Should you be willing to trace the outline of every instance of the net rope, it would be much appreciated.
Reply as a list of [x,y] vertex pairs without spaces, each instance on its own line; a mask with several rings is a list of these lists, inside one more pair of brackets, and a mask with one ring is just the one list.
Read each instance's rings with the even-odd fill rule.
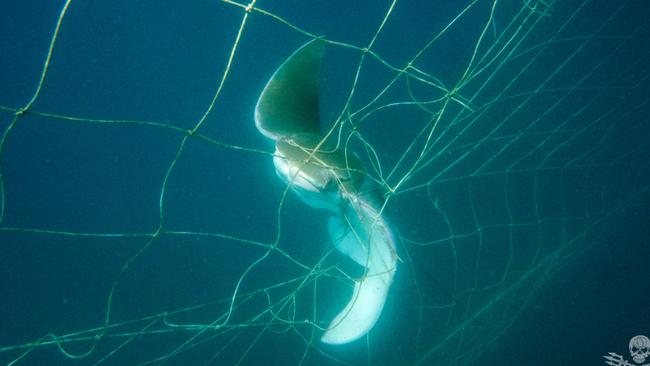
[[[198,98],[204,104],[183,120],[114,118],[52,107],[47,99],[60,92],[50,74],[67,71],[64,48],[76,47],[66,27],[93,10],[80,2],[68,0],[48,17],[55,20],[38,74],[24,75],[35,86],[26,103],[0,106],[0,242],[17,248],[30,239],[43,246],[82,246],[121,253],[107,266],[99,254],[87,256],[93,270],[106,272],[107,280],[83,296],[93,298],[85,308],[94,321],[86,327],[55,325],[0,346],[0,360],[7,365],[27,365],[44,356],[76,359],[88,365],[249,364],[281,347],[291,364],[430,364],[461,365],[475,363],[520,317],[541,289],[576,258],[604,242],[609,225],[648,200],[647,166],[642,163],[650,148],[645,123],[650,106],[648,88],[650,73],[649,19],[624,22],[639,9],[631,2],[611,2],[609,11],[589,23],[600,1],[467,1],[451,15],[433,16],[440,3],[420,4],[426,14],[414,28],[427,30],[426,37],[401,37],[399,23],[409,21],[408,3],[395,0],[364,5],[382,10],[352,42],[332,36],[338,20],[325,17],[324,25],[313,25],[271,0],[243,3],[227,0],[210,4],[218,16],[228,20],[229,33],[214,35],[216,65],[201,74],[210,75],[211,95]],[[249,193],[276,180],[270,167],[274,150],[254,133],[253,113],[255,98],[282,58],[309,39],[324,39],[330,61],[339,56],[351,65],[342,74],[326,69],[324,97],[336,86],[332,104],[322,108],[328,113],[323,141],[348,155],[355,154],[368,165],[368,177],[378,183],[385,199],[381,211],[398,233],[399,274],[379,324],[352,352],[325,346],[318,341],[335,309],[346,299],[327,294],[351,291],[353,279],[359,275],[323,236],[322,221],[306,219],[311,235],[294,219],[305,214],[287,185],[274,182],[265,193]],[[21,191],[20,183],[31,178],[20,166],[24,150],[40,148],[29,143],[34,128],[54,145],[74,130],[79,138],[105,139],[142,133],[163,144],[147,169],[149,187],[125,187],[124,200],[146,190],[156,205],[131,214],[146,220],[124,228],[102,221],[99,204],[77,222],[46,222],[21,218],[21,199],[34,192]],[[261,62],[248,52],[261,40],[262,24],[271,42],[296,40],[272,61]],[[51,186],[85,184],[85,177],[67,177],[63,171],[40,183],[38,197],[57,193]],[[205,293],[194,293],[181,283],[154,286],[153,280],[193,273],[197,283],[205,284]],[[232,160],[244,174],[198,173]],[[216,177],[231,189],[204,195],[204,185]],[[169,268],[150,264],[172,250],[180,261]],[[261,216],[267,228],[232,229],[236,222],[255,223]],[[261,78],[250,88],[241,87],[251,66]],[[386,39],[403,41],[407,54],[395,55]],[[228,103],[240,103],[250,114],[231,116]],[[200,220],[202,205],[214,205],[214,217]],[[54,294],[75,291],[70,282],[59,282]],[[228,203],[239,200],[245,204],[227,219]],[[55,319],[60,308],[53,301],[42,310]],[[105,160],[97,150],[84,155],[101,165]],[[129,144],[121,154],[138,157],[139,148]],[[148,300],[167,297],[177,299],[150,306]],[[626,176],[625,185],[610,180],[610,176]],[[9,99],[9,90],[0,91],[0,104]],[[240,125],[242,138],[227,135]],[[142,114],[158,115],[144,104]],[[143,307],[132,312],[129,306],[140,301]],[[239,90],[258,90],[251,95],[241,96]],[[43,265],[45,274],[60,267]],[[102,167],[81,167],[91,174]],[[9,302],[27,301],[7,294]],[[620,142],[633,136],[634,144]],[[224,219],[224,226],[209,223]],[[255,171],[266,164],[269,171]]]

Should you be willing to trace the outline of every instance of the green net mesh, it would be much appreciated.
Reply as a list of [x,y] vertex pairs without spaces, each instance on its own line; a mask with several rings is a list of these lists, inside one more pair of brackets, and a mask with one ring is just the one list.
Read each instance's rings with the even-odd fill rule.
[[[494,345],[535,299],[536,292],[579,255],[605,242],[612,219],[622,217],[647,198],[647,134],[649,55],[648,19],[638,3],[586,1],[470,1],[290,2],[261,0],[246,4],[228,0],[204,2],[69,2],[34,6],[17,1],[4,5],[18,20],[1,43],[6,58],[0,97],[0,240],[7,253],[5,307],[10,307],[0,348],[0,360],[11,365],[41,364],[45,361],[89,365],[217,365],[273,363],[284,364],[471,364]],[[383,316],[368,337],[344,348],[325,346],[318,339],[347,298],[358,270],[328,244],[323,215],[307,211],[272,171],[273,148],[255,129],[252,112],[259,93],[277,66],[302,43],[320,36],[327,44],[322,73],[321,115],[331,142],[363,160],[387,201],[383,213],[397,233],[400,264]],[[29,314],[20,313],[20,305],[29,303]]]

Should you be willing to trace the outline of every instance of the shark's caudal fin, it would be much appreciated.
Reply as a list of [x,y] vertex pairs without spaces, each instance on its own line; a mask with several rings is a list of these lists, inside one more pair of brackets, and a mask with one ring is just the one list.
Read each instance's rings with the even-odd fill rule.
[[276,71],[266,85],[256,105],[255,120],[258,131],[277,142],[273,161],[279,176],[286,181],[304,202],[313,208],[324,209],[332,213],[328,226],[332,242],[341,253],[349,257],[365,269],[363,278],[356,280],[352,297],[342,311],[335,317],[322,337],[323,342],[331,344],[342,344],[351,342],[365,335],[373,328],[383,309],[388,291],[395,273],[397,258],[391,230],[370,202],[360,191],[366,179],[362,162],[353,154],[346,153],[321,143],[318,92],[319,71],[324,47],[324,41],[313,40],[295,51]]

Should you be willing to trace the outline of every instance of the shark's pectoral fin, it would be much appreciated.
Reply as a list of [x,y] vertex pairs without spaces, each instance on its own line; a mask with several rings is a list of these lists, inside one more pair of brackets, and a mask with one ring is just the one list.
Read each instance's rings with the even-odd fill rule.
[[348,343],[358,339],[367,334],[373,327],[381,315],[389,288],[392,281],[393,272],[387,272],[380,274],[369,274],[360,280],[355,282],[354,292],[350,300],[341,312],[333,319],[328,328],[321,338],[322,342],[335,345]]
[[366,243],[360,242],[356,232],[349,227],[345,220],[344,216],[335,215],[330,217],[328,221],[328,231],[333,244],[337,250],[348,257],[361,266],[366,267],[368,260],[368,252]]
[[397,259],[393,236],[387,224],[370,204],[358,197],[355,203],[351,204],[353,211],[339,216],[333,216],[328,223],[329,231],[332,240],[337,249],[365,268],[365,273],[362,279],[356,281],[352,296],[345,307],[332,321],[321,339],[324,343],[335,344],[342,344],[351,342],[367,334],[373,327],[381,315],[395,272]]

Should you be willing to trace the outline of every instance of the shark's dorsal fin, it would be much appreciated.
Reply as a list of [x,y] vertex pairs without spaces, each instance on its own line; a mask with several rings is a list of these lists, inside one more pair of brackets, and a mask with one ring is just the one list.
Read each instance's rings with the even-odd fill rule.
[[292,135],[308,133],[309,134],[320,135],[319,96],[319,75],[320,65],[324,49],[324,41],[316,39],[306,44],[297,50],[278,68],[265,87],[258,100],[255,111],[255,120],[258,130],[266,136],[275,140]]

